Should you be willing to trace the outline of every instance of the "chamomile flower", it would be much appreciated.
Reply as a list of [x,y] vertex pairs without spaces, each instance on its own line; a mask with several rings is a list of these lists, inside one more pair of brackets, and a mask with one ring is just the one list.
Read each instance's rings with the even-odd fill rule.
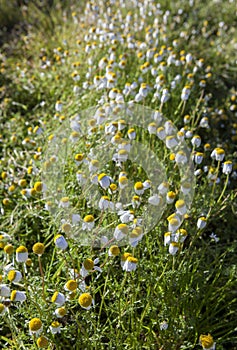
[[93,229],[95,224],[95,220],[93,215],[86,215],[83,220],[82,226],[82,230],[91,230]]
[[56,247],[61,250],[66,250],[68,246],[68,244],[66,240],[63,235],[59,234],[55,236],[54,241]]
[[223,161],[223,160],[225,156],[225,151],[221,148],[216,148],[212,151],[211,156],[211,157],[215,159],[217,161]]
[[215,350],[215,344],[213,338],[210,334],[206,335],[200,335],[200,336],[199,340],[201,345],[203,349],[204,350]]
[[9,287],[7,286],[9,285],[4,284],[0,284],[0,297],[8,298],[10,296],[11,292]]
[[57,321],[53,321],[50,326],[51,327],[49,327],[52,334],[62,333],[61,332],[61,324]]
[[12,244],[6,244],[4,247],[4,252],[8,255],[12,255],[14,251],[14,248]]
[[114,203],[111,201],[110,200],[108,196],[102,196],[98,204],[99,205],[99,209],[101,210],[114,209]]
[[134,140],[136,137],[136,133],[135,129],[132,128],[128,130],[128,136],[130,140]]
[[120,250],[118,246],[117,245],[113,245],[109,248],[108,255],[111,256],[118,256],[120,254]]
[[89,293],[84,293],[80,295],[78,301],[81,307],[87,310],[89,310],[92,306],[93,304],[94,306],[94,301],[92,297]]
[[16,250],[16,261],[19,262],[25,262],[28,258],[28,249],[24,246],[19,246]]
[[199,147],[201,144],[201,137],[198,135],[194,135],[192,139],[191,140],[192,145],[196,147]]
[[126,259],[123,265],[122,269],[127,272],[135,271],[137,267],[138,259],[134,257],[129,255]]
[[69,197],[63,197],[60,199],[59,206],[59,207],[64,208],[68,208],[70,206],[70,202]]
[[136,195],[132,197],[132,205],[134,209],[136,208],[140,208],[139,207],[141,204],[141,198],[137,195]]
[[169,189],[169,184],[167,182],[163,182],[158,186],[158,190],[161,195],[166,195]]
[[136,247],[139,242],[139,240],[140,242],[143,236],[143,231],[141,227],[137,226],[138,227],[135,227],[132,231],[129,236],[129,242],[132,247]]
[[57,291],[53,294],[53,295],[51,299],[51,302],[56,304],[58,306],[62,306],[65,302],[65,296],[64,294]]
[[49,344],[49,342],[48,338],[42,335],[42,336],[39,337],[36,342],[38,347],[41,348],[48,348]]
[[58,100],[55,105],[55,108],[56,112],[61,112],[63,108],[63,104],[62,101]]
[[38,318],[34,318],[29,321],[29,329],[30,335],[34,335],[37,336],[42,332],[43,328],[42,321]]
[[64,286],[64,289],[67,291],[72,292],[76,290],[77,288],[77,282],[74,280],[68,280]]
[[175,234],[175,238],[174,236],[175,241],[179,243],[183,243],[187,237],[188,235],[187,231],[184,229],[179,229]]
[[198,229],[202,229],[205,228],[206,224],[207,224],[207,220],[206,217],[203,216],[199,218],[197,222],[197,227]]
[[66,311],[65,307],[60,307],[56,309],[54,313],[55,314],[57,318],[63,318],[66,314],[67,311]]
[[179,248],[179,243],[175,242],[171,242],[169,245],[169,253],[172,255],[174,255],[178,252]]
[[231,173],[232,172],[232,168],[233,166],[231,161],[227,161],[223,163],[223,167],[222,169],[223,173],[227,175]]
[[100,174],[98,176],[98,181],[100,185],[103,189],[107,189],[110,185],[111,181],[111,178],[104,173]]
[[81,153],[77,153],[79,154],[76,154],[74,158],[75,160],[76,165],[81,165],[82,164],[84,159],[84,155]]
[[24,302],[26,299],[26,293],[21,291],[14,290],[11,292],[10,299],[11,301],[18,302]]
[[129,229],[127,225],[123,223],[124,224],[119,224],[115,229],[114,234],[114,238],[118,241],[119,241],[128,235]]
[[128,178],[126,176],[123,176],[119,177],[119,186],[122,190],[123,189],[128,186]]
[[142,182],[136,182],[134,186],[135,193],[138,195],[142,195],[144,193],[144,189],[145,190]]
[[120,218],[121,223],[126,224],[132,221],[133,221],[134,217],[134,211],[132,210],[120,210],[118,213],[118,214]]
[[92,259],[88,258],[83,262],[82,267],[80,270],[80,274],[82,277],[86,277],[90,272],[94,270],[97,271],[101,273],[102,271],[102,269],[98,266],[97,265],[99,262],[99,258],[97,258],[93,261]]
[[167,148],[171,149],[176,147],[178,144],[178,142],[175,136],[173,135],[169,136],[167,136],[165,140]]
[[6,306],[4,304],[0,303],[0,316],[3,316],[7,310]]
[[167,219],[168,221],[168,231],[173,232],[174,232],[178,229],[181,224],[179,216],[175,214],[173,214]]
[[172,233],[170,232],[166,232],[164,235],[164,246],[169,245],[171,243]]
[[17,270],[11,269],[8,273],[8,280],[13,283],[17,283],[21,281],[22,280],[22,276],[21,272]]
[[160,195],[156,194],[153,195],[148,198],[148,203],[155,206],[159,206],[161,203],[162,205],[163,199]]
[[48,189],[47,188],[45,184],[39,181],[35,183],[34,186],[34,190],[39,193],[44,192]]
[[176,210],[180,215],[184,215],[187,211],[187,208],[184,200],[181,199],[177,201],[176,202],[175,204]]
[[45,247],[43,243],[37,242],[39,243],[35,243],[32,248],[33,252],[37,255],[40,256],[44,253]]
[[194,158],[196,164],[201,164],[203,160],[203,156],[204,156],[202,152],[196,152]]
[[166,200],[168,204],[170,204],[174,202],[176,195],[176,193],[172,191],[169,191],[166,195]]

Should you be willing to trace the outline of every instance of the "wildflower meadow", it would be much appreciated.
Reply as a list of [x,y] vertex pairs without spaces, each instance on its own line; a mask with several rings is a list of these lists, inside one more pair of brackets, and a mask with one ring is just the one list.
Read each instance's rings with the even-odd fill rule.
[[237,54],[237,9],[235,0],[212,0],[208,2],[193,0],[166,1],[146,0],[97,0],[87,1],[65,0],[1,0],[0,5],[0,313],[0,348],[16,350],[50,349],[69,350],[118,349],[191,350],[237,350],[236,220],[237,216]]

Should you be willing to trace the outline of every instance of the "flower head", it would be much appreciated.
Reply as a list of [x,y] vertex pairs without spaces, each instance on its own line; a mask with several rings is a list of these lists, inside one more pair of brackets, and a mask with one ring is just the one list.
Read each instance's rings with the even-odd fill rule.
[[40,336],[37,340],[37,346],[40,348],[47,348],[49,344],[49,343],[48,339],[44,336]]
[[37,242],[39,243],[36,243],[34,244],[32,249],[35,254],[39,256],[40,256],[44,253],[45,247],[43,243]]
[[112,245],[109,249],[109,253],[108,251],[109,256],[118,256],[120,254],[120,250],[118,246],[116,245]]
[[66,291],[70,291],[71,292],[76,290],[77,288],[77,282],[74,280],[68,280],[65,285],[64,288]]
[[92,304],[93,304],[93,300],[91,295],[88,293],[84,293],[82,294],[81,294],[78,300],[79,303],[81,307],[87,310],[89,310],[90,309]]
[[0,316],[4,315],[4,314],[7,310],[6,306],[4,304],[0,303]]
[[29,327],[30,335],[39,335],[42,331],[43,327],[42,322],[39,318],[34,318],[29,321]]
[[19,246],[16,250],[16,258],[17,262],[25,262],[28,258],[28,249],[24,246]]
[[122,268],[123,268],[123,270],[128,272],[135,271],[137,266],[138,260],[138,259],[130,255],[126,258],[126,260]]
[[199,338],[201,346],[202,346],[204,350],[215,350],[215,344],[213,340],[213,337],[209,334],[207,335],[200,335],[200,338]]
[[65,298],[64,294],[56,291],[53,295],[51,299],[52,302],[59,306],[62,306],[65,302]]
[[57,235],[56,235],[54,239],[54,244],[55,242],[56,247],[62,250],[66,250],[68,246],[68,244],[66,240],[63,235],[59,235],[61,234]]
[[61,325],[58,321],[54,321],[51,323],[50,330],[52,334],[56,334],[61,332]]

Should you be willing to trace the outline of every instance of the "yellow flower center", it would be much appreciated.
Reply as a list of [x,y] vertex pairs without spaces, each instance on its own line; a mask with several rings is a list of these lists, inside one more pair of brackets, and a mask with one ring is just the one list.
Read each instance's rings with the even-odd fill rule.
[[135,187],[134,185],[135,190],[142,190],[143,188],[143,183],[142,182],[139,182],[135,183]]
[[117,227],[122,233],[127,234],[128,234],[128,230],[129,232],[128,227],[126,224],[119,224]]
[[88,223],[89,222],[93,222],[94,220],[94,219],[93,215],[86,215],[84,218],[84,222]]
[[24,179],[22,179],[19,181],[19,185],[22,187],[25,187],[27,183],[28,182]]
[[61,317],[65,316],[66,312],[66,309],[63,307],[57,309],[58,313]]
[[112,191],[116,191],[117,187],[117,185],[116,184],[112,184],[109,186]]
[[213,338],[210,334],[206,335],[200,335],[200,340],[201,344],[203,347],[208,349],[209,348],[212,346],[213,346],[214,343]]
[[51,324],[52,327],[55,328],[59,327],[60,325],[61,324],[57,321],[53,321]]
[[131,253],[125,252],[126,253],[122,254],[121,260],[124,261],[125,261],[129,258],[127,257],[130,257],[133,255]]
[[13,253],[14,249],[14,248],[11,244],[7,244],[4,248],[4,252],[9,255],[11,255]]
[[168,194],[167,194],[170,199],[174,199],[175,197],[175,193],[173,191],[169,191]]
[[42,255],[44,253],[45,247],[43,243],[38,242],[37,244],[36,242],[33,246],[33,248],[32,248],[34,253],[38,255]]
[[53,303],[56,302],[57,298],[59,293],[56,291],[53,295],[51,299],[51,300]]
[[101,181],[104,177],[108,176],[104,173],[102,173],[98,175],[98,181]]
[[48,339],[44,336],[42,336],[37,339],[37,343],[38,347],[43,348],[47,348],[49,344],[49,343]]
[[29,268],[32,264],[32,260],[29,258],[28,258],[25,263],[26,263],[26,264]]
[[112,254],[114,256],[118,256],[120,252],[120,250],[118,246],[116,245],[114,245],[110,247],[109,250]]
[[177,226],[179,223],[178,219],[172,218],[173,219],[169,220],[169,223],[174,226]]
[[123,176],[121,178],[120,176],[119,183],[122,184],[127,184],[128,182],[128,181],[127,177]]
[[8,279],[10,282],[14,281],[14,280],[16,276],[16,271],[14,270],[10,270],[8,274]]
[[179,200],[175,203],[175,207],[177,208],[181,208],[185,206],[185,204],[184,200]]
[[16,249],[16,253],[24,253],[28,252],[28,249],[24,246],[20,246]]
[[37,182],[34,184],[34,188],[36,192],[41,192],[43,188],[43,183],[41,182]]
[[69,280],[66,284],[66,288],[70,291],[72,291],[76,290],[77,286],[77,282],[74,280]]
[[92,298],[90,294],[88,293],[82,293],[84,294],[80,295],[79,300],[78,298],[79,303],[82,307],[86,307],[86,308],[90,306],[92,303]]
[[82,161],[83,159],[83,154],[79,153],[81,154],[76,154],[75,159],[77,161]]
[[10,300],[13,301],[15,300],[17,292],[18,291],[14,290],[11,292]]
[[71,224],[69,223],[64,223],[62,226],[62,231],[65,233],[69,233],[71,229]]
[[41,329],[42,325],[42,323],[40,319],[38,318],[34,318],[30,320],[29,325],[29,329],[34,332],[39,331],[37,330]]
[[94,263],[92,259],[87,258],[84,262],[83,264],[85,269],[88,270],[88,271],[93,269],[94,267]]
[[0,303],[0,314],[4,311],[5,307],[4,304]]
[[134,257],[130,256],[127,258],[127,262],[128,261],[132,263],[136,263],[134,264],[138,263],[138,259]]

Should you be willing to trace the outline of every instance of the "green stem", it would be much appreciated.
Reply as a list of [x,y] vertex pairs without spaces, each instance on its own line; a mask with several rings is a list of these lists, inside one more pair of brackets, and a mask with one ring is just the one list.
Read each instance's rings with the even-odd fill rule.
[[44,274],[42,266],[41,257],[42,256],[38,255],[38,260],[40,273],[42,280],[42,296],[44,301],[46,301],[45,294],[45,287]]
[[110,268],[108,268],[108,273],[107,271],[106,279],[104,284],[103,295],[102,293],[102,298],[101,302],[100,307],[98,318],[98,325],[100,320],[101,315],[104,302],[106,289],[108,281],[109,276]]
[[223,196],[226,190],[228,184],[229,178],[229,174],[227,174],[226,180],[224,186],[224,187],[217,201],[217,203],[219,203]]

